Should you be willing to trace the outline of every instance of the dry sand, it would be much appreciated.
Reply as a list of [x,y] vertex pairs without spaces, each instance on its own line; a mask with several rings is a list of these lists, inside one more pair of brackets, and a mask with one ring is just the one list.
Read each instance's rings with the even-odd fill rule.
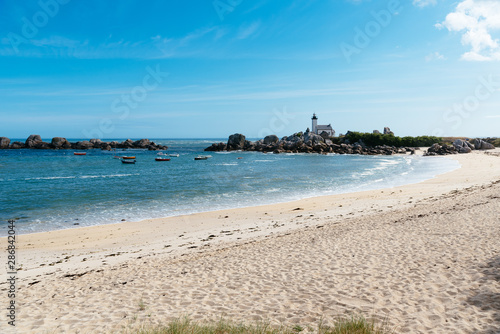
[[[460,161],[462,168],[421,183],[388,189],[307,199],[288,203],[197,214],[186,216],[32,234],[18,237],[18,260],[23,269],[18,272],[17,333],[92,333],[119,332],[146,323],[158,323],[186,315],[196,319],[215,319],[221,316],[236,320],[268,320],[274,323],[310,324],[353,312],[388,321],[399,333],[500,333],[500,159],[497,148],[493,155],[482,152],[446,157]],[[13,332],[3,316],[0,325],[0,333]],[[6,283],[0,283],[2,308],[6,303]],[[6,238],[0,238],[2,245],[6,245]],[[3,251],[0,259],[6,263]]]

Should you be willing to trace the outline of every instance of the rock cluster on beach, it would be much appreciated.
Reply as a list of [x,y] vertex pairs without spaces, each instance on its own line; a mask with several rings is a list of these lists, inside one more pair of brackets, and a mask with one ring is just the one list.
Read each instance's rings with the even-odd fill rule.
[[267,136],[263,139],[253,142],[246,140],[244,135],[237,133],[229,136],[227,143],[214,143],[204,151],[232,151],[236,150],[279,153],[327,153],[350,154],[373,155],[385,155],[414,153],[415,148],[400,147],[388,146],[384,145],[382,146],[368,147],[361,142],[357,142],[353,144],[345,143],[337,144],[332,142],[327,135],[318,135],[307,130],[305,133],[296,133],[290,136],[279,139],[276,135],[271,135]]
[[454,154],[459,154],[469,153],[474,150],[488,150],[496,148],[494,145],[484,140],[476,138],[469,141],[465,140],[457,139],[454,141],[452,145],[447,145],[433,144],[427,151],[424,155],[427,156],[443,155]]
[[40,135],[30,135],[24,143],[17,141],[11,144],[9,138],[4,137],[0,137],[0,149],[20,149],[24,148],[31,149],[76,149],[83,150],[92,149],[111,150],[117,148],[123,149],[124,148],[133,148],[153,150],[165,150],[169,147],[154,143],[148,139],[143,139],[135,141],[128,139],[120,143],[116,141],[105,142],[100,139],[93,139],[75,142],[73,143],[69,142],[66,138],[60,137],[53,137],[50,143],[43,142]]

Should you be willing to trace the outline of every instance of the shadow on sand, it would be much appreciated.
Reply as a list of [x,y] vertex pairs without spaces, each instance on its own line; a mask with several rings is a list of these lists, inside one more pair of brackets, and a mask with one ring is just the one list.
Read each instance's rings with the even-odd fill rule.
[[[493,313],[493,322],[487,325],[486,329],[480,333],[483,334],[500,334],[500,293],[489,290],[485,288],[481,288],[476,291],[474,295],[468,298],[466,302],[471,305],[478,308],[484,312]],[[479,269],[484,276],[486,280],[493,280],[500,283],[500,256],[497,256],[487,263],[479,266]]]

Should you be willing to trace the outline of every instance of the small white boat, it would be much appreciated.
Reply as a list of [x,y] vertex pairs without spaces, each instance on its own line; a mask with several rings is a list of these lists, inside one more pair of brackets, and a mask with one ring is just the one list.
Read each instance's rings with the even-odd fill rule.
[[168,156],[173,157],[179,157],[179,154],[168,154]]
[[208,156],[200,155],[196,157],[195,156],[194,160],[206,160],[212,156]]

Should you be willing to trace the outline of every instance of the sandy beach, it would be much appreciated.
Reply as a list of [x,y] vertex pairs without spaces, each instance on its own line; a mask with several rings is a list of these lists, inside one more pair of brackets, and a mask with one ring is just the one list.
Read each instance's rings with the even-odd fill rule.
[[[17,333],[90,333],[123,332],[145,324],[156,324],[187,315],[196,320],[224,318],[247,321],[265,320],[275,324],[316,324],[320,321],[355,312],[386,321],[399,333],[500,333],[500,148],[492,151],[442,157],[457,160],[462,168],[420,183],[387,189],[313,198],[287,203],[202,213],[184,216],[21,235],[17,239],[18,254]],[[4,316],[0,326],[0,333],[16,332],[7,324]],[[7,280],[2,278],[0,301],[6,300]],[[2,252],[1,259],[6,264],[6,252]],[[0,238],[4,249],[7,238]]]

